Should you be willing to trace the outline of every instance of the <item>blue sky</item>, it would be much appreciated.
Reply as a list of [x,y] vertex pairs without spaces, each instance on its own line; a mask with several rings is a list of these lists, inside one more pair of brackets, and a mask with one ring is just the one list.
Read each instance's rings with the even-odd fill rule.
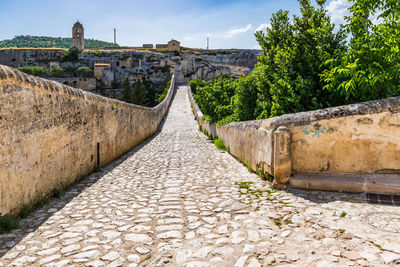
[[[71,26],[78,20],[84,25],[86,38],[93,38],[113,42],[113,28],[117,28],[117,41],[120,45],[137,46],[146,43],[165,43],[172,38],[181,41],[182,45],[187,47],[206,48],[206,37],[210,36],[210,48],[257,48],[257,43],[254,36],[255,31],[266,27],[272,14],[280,9],[289,10],[292,15],[299,12],[297,0],[188,0],[139,0],[70,0],[66,1],[52,0],[0,0],[0,40],[12,38],[16,35],[29,35],[71,37]],[[326,6],[336,22],[342,21],[349,0],[328,0]]]

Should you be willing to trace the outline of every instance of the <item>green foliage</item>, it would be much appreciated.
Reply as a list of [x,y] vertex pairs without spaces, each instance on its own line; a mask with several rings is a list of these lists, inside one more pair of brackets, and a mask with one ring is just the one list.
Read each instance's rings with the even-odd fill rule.
[[218,138],[216,139],[214,139],[214,143],[217,149],[225,151],[226,149],[226,148],[222,139]]
[[251,187],[254,183],[255,182],[235,182],[235,186],[236,185],[241,189],[250,189]]
[[105,53],[101,50],[96,50],[94,51],[88,51],[86,52],[94,55],[95,55],[99,57],[104,55]]
[[271,191],[263,189],[259,189],[254,186],[254,182],[235,182],[235,185],[239,187],[240,191],[241,194],[245,194],[251,196],[253,196],[258,199],[260,197],[264,195],[265,193],[269,195],[272,193]]
[[226,77],[221,77],[215,80],[211,84],[205,85],[195,82],[196,87],[195,100],[204,114],[204,118],[218,124],[225,124],[235,121],[239,121],[268,118],[279,115],[334,106],[343,103],[343,99],[338,93],[322,90],[326,84],[321,80],[320,76],[328,67],[324,64],[328,54],[338,53],[345,48],[345,35],[343,31],[334,32],[334,27],[322,6],[316,7],[312,6],[309,0],[300,0],[301,16],[296,16],[291,20],[287,11],[280,10],[272,16],[271,27],[264,32],[257,32],[256,37],[262,49],[262,53],[254,70],[250,75],[236,80]]
[[206,82],[200,79],[196,78],[196,79],[190,81],[188,85],[189,85],[193,94],[196,94],[196,91],[197,87],[204,87],[206,84]]
[[244,164],[250,173],[254,173],[254,172],[251,165],[247,160],[245,163],[244,161]]
[[58,188],[54,188],[52,191],[52,196],[55,198],[60,198],[62,196],[63,192],[63,190]]
[[[0,41],[0,48],[14,47],[19,48],[28,48],[26,47],[33,48],[70,48],[71,38],[52,37],[40,36],[30,36],[26,35],[26,36],[20,35],[22,36],[17,36],[10,40]],[[85,47],[113,47],[113,43],[101,41],[93,39],[85,39]]]
[[66,67],[64,71],[65,71],[65,75],[68,76],[72,77],[76,75],[77,73],[77,68],[71,67]]
[[149,81],[143,81],[139,80],[136,82],[131,86],[130,85],[128,78],[126,78],[123,84],[123,92],[122,90],[123,97],[123,101],[134,104],[138,105],[151,107],[157,104],[156,102],[155,95],[155,90],[152,83]]
[[16,218],[10,215],[1,215],[0,213],[0,233],[8,232],[12,230],[17,228],[19,225],[19,220]]
[[158,103],[156,100],[156,94],[155,89],[152,82],[151,82],[147,80],[143,82],[146,92],[146,99],[145,106],[152,107],[158,104]]
[[346,211],[342,211],[342,213],[340,215],[341,218],[344,218],[347,214],[347,212]]
[[132,94],[131,103],[143,106],[147,103],[147,94],[146,90],[145,85],[141,80],[139,80],[133,84],[132,89]]
[[80,52],[78,48],[74,47],[72,47],[66,52],[65,53],[62,59],[63,62],[78,62],[79,60],[79,56]]
[[168,93],[169,89],[171,85],[171,81],[167,81],[169,82],[167,83],[166,87],[162,93],[157,96],[158,103],[161,103],[165,98]]
[[61,68],[56,66],[57,67],[53,67],[50,72],[50,76],[55,77],[63,77],[64,75],[64,69]]
[[214,123],[224,120],[225,122],[230,121],[230,118],[233,114],[233,106],[231,100],[234,95],[236,86],[236,81],[232,78],[226,75],[222,75],[214,79],[212,83],[206,84],[203,86],[197,86],[196,90],[196,94],[194,94],[194,99],[199,106],[199,107],[205,115],[204,119]]
[[116,89],[120,87],[120,83],[118,81],[114,80],[111,82],[111,87],[114,89]]
[[[326,62],[327,69],[321,76],[326,83],[325,89],[330,92],[340,93],[343,97],[349,103],[371,100],[399,95],[400,91],[400,44],[399,40],[400,30],[400,2],[389,0],[352,0],[353,4],[350,10],[351,14],[347,19],[346,31],[353,37],[347,50],[331,54]],[[379,24],[373,24],[371,18],[378,13],[382,13],[378,16],[381,21]]]
[[[314,7],[309,0],[300,0],[301,16],[296,16],[291,20],[287,11],[279,11],[272,16],[270,28],[265,32],[257,32],[256,37],[264,53],[259,58],[259,62],[254,73],[256,77],[254,82],[259,90],[258,102],[259,108],[257,118],[267,118],[284,114],[328,107],[342,103],[342,98],[337,94],[323,90],[324,84],[319,77],[326,69],[325,63],[327,54],[339,53],[345,49],[345,34],[341,29],[335,33],[334,27],[322,6]],[[323,4],[324,0],[318,3]]]
[[45,68],[44,67],[32,66],[29,66],[25,67],[17,67],[16,69],[21,71],[30,75],[41,77],[46,77],[49,75],[49,71]]
[[93,76],[93,70],[88,67],[78,67],[77,72],[79,76],[84,77],[89,77]]
[[133,91],[131,89],[130,83],[127,77],[124,81],[123,85],[123,89],[122,94],[123,95],[122,100],[128,103],[131,103],[133,97],[132,95]]

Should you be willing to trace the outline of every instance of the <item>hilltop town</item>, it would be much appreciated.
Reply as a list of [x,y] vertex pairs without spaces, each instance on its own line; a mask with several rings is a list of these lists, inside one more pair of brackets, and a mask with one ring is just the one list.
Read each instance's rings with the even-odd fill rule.
[[77,51],[75,57],[68,55],[69,50],[57,48],[6,48],[0,49],[0,64],[18,68],[23,68],[38,67],[43,68],[40,76],[77,88],[107,96],[121,99],[124,81],[128,79],[131,86],[136,82],[145,80],[151,82],[157,92],[161,92],[165,87],[172,74],[176,73],[177,82],[186,83],[193,79],[198,78],[205,80],[210,80],[222,74],[249,73],[257,61],[257,55],[261,52],[256,50],[206,50],[181,47],[180,42],[176,40],[171,40],[166,44],[145,44],[141,47],[95,47],[85,48],[84,27],[79,21],[72,26],[71,51]]

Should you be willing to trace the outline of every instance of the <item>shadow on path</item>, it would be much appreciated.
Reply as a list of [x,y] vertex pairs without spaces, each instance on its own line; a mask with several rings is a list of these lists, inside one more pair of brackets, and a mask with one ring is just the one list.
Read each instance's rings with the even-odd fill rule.
[[53,198],[50,202],[34,212],[26,218],[20,220],[18,228],[8,233],[0,234],[0,258],[4,256],[7,252],[17,245],[23,239],[30,233],[35,232],[45,222],[58,211],[62,209],[75,198],[79,196],[84,191],[89,188],[117,167],[127,159],[131,157],[149,143],[161,133],[170,110],[171,105],[176,95],[178,85],[176,85],[170,104],[162,121],[161,121],[156,133],[133,148],[131,150],[109,164],[102,166],[101,171],[91,174],[73,184],[65,189],[62,195],[58,198]]

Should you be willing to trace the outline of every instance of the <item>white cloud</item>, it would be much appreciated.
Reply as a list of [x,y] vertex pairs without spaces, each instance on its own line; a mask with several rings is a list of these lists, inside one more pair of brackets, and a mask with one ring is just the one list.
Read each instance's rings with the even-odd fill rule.
[[252,25],[250,24],[249,23],[246,27],[238,28],[230,30],[223,36],[226,38],[231,38],[239,34],[245,33],[251,30],[252,29]]
[[266,29],[271,27],[271,25],[269,24],[262,24],[260,25],[256,28],[255,32],[261,31],[265,31]]
[[350,15],[350,13],[347,9],[351,6],[351,2],[348,0],[332,0],[328,5],[326,9],[328,10],[327,14],[332,17],[331,18],[332,22],[336,24],[342,24],[345,22],[344,17]]

